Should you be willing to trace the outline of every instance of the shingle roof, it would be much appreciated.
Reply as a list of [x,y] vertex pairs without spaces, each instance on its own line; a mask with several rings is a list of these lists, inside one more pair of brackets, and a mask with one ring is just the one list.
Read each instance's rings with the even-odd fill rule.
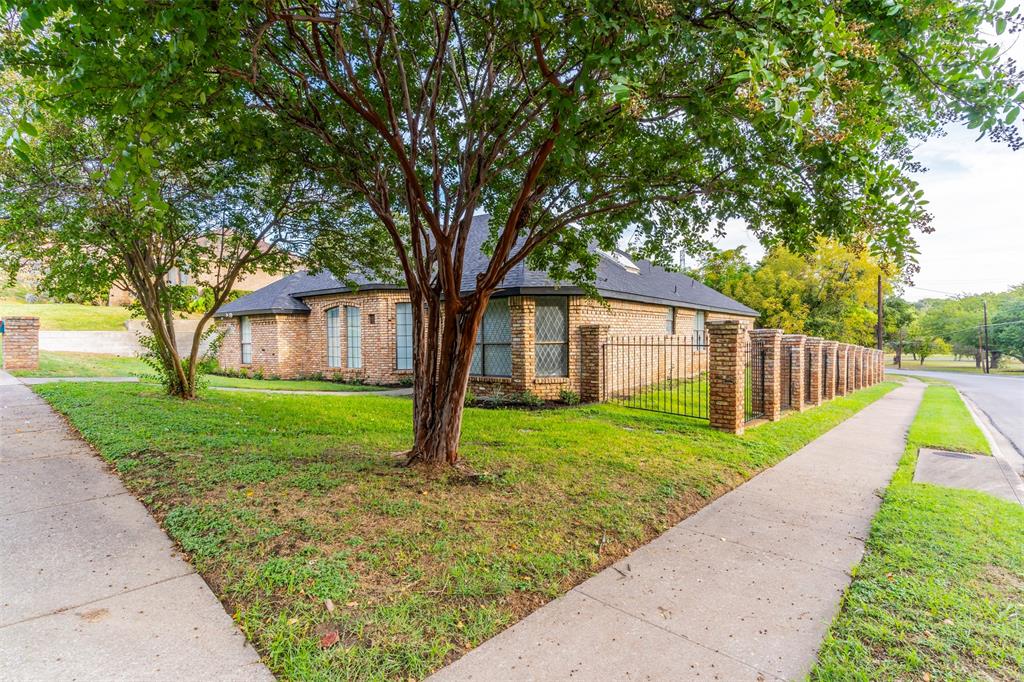
[[[631,261],[637,268],[632,271],[616,260],[616,254],[601,253],[595,284],[600,294],[606,298],[638,301],[754,316],[759,315],[756,311],[683,274],[669,271],[645,261]],[[301,301],[302,297],[349,291],[350,287],[325,271],[314,276],[301,271],[221,307],[217,316],[269,313],[306,313],[309,308]],[[582,294],[578,287],[560,284],[542,271],[531,269],[521,262],[509,272],[495,296],[534,293]],[[488,216],[477,216],[474,220],[467,246],[462,289],[472,291],[478,273],[486,268],[490,258],[480,248],[488,235]],[[399,289],[403,287],[368,280],[364,277],[352,276],[361,289]]]

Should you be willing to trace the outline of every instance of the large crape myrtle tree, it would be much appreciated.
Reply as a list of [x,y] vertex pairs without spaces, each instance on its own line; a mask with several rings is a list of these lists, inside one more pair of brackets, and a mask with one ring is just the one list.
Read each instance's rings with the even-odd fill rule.
[[[347,239],[381,229],[387,235],[413,303],[415,394],[413,461],[454,464],[475,335],[489,298],[512,267],[525,261],[566,281],[589,286],[597,262],[588,245],[612,246],[628,232],[639,255],[665,261],[675,247],[697,248],[729,218],[743,219],[761,240],[807,251],[820,235],[865,244],[898,259],[912,253],[912,230],[928,225],[922,197],[909,175],[911,144],[960,119],[987,135],[1018,144],[1012,124],[1021,107],[1014,71],[981,36],[1020,28],[1015,12],[987,0],[840,1],[794,0],[675,2],[670,0],[339,2],[296,0],[238,2],[125,0],[113,6],[87,1],[53,0],[26,5],[22,23],[33,36],[34,57],[66,73],[62,86],[72,99],[89,99],[91,87],[113,86],[140,120],[170,120],[199,96],[234,96],[238,106],[267,112],[279,126],[304,132],[298,143],[311,172],[352,202],[352,215],[335,229]],[[467,238],[474,213],[490,214],[489,266],[472,280],[465,277]]]

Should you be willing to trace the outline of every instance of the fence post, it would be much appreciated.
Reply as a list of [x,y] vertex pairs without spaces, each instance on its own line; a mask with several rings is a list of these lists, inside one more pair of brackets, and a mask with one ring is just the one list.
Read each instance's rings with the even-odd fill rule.
[[859,346],[857,347],[856,364],[856,372],[857,376],[856,385],[856,389],[863,389],[866,385],[865,366],[866,348]]
[[609,329],[608,325],[585,325],[580,327],[581,341],[581,400],[585,402],[598,402],[604,400],[606,396],[606,380],[603,354],[604,346],[608,339]]
[[39,333],[39,319],[35,317],[5,317],[3,321],[4,329],[2,370],[38,369]]
[[822,350],[823,372],[824,373],[823,380],[822,400],[830,400],[836,398],[836,381],[838,369],[837,364],[837,356],[838,342],[826,340],[822,342]]
[[820,405],[822,401],[822,361],[823,339],[816,337],[807,337],[805,341],[805,352],[804,356],[808,366],[803,369],[807,378],[804,385],[809,388],[809,393],[804,396],[805,403],[810,406]]
[[782,336],[782,370],[781,375],[782,391],[788,391],[789,401],[789,409],[799,412],[804,410],[804,399],[803,395],[804,383],[803,371],[805,335],[790,334]]
[[712,428],[737,434],[742,433],[744,428],[744,387],[746,334],[737,320],[720,320],[708,322],[706,327],[709,338],[709,420]]
[[845,396],[848,392],[848,360],[850,349],[849,344],[841,343],[837,343],[837,368],[838,376],[836,392],[836,396]]
[[878,350],[876,359],[877,363],[876,368],[876,378],[877,382],[881,382],[885,380],[885,355],[884,350]]
[[[764,353],[760,372],[754,370],[751,377],[752,387],[751,398],[754,411],[761,414],[766,419],[773,421],[779,420],[781,413],[780,378],[780,358],[782,329],[756,329],[749,332],[753,345],[752,352],[756,354]],[[755,359],[753,365],[756,369],[759,363]]]

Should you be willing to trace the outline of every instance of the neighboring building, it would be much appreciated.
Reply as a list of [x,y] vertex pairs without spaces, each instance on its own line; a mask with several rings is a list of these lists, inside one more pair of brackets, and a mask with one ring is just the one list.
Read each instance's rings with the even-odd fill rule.
[[[282,272],[270,272],[262,269],[258,269],[253,272],[240,275],[235,282],[232,291],[239,292],[253,292],[269,285],[280,279]],[[134,299],[134,295],[129,291],[114,284],[108,293],[107,306],[122,306],[130,304]],[[166,274],[165,280],[168,284],[185,286],[196,284],[195,279],[187,269],[174,267]],[[271,249],[270,244],[261,241],[260,249],[264,251]],[[295,270],[295,266],[285,269],[286,274]],[[293,259],[294,264],[298,262]]]
[[[699,336],[707,320],[739,319],[752,328],[757,312],[686,276],[640,261],[634,263],[624,253],[602,253],[595,286],[605,301],[592,300],[577,287],[557,285],[547,274],[519,265],[511,271],[490,301],[478,334],[470,387],[478,395],[530,391],[543,398],[557,398],[563,389],[581,393],[581,326],[606,324],[611,335]],[[403,287],[355,278],[359,288],[355,291],[329,274],[298,272],[223,306],[216,315],[226,332],[220,350],[220,362],[225,368],[260,370],[266,375],[292,378],[317,374],[370,383],[395,384],[412,375],[412,317],[408,294]],[[478,273],[484,270],[489,260],[480,248],[487,235],[487,216],[474,218],[462,286],[470,291]]]

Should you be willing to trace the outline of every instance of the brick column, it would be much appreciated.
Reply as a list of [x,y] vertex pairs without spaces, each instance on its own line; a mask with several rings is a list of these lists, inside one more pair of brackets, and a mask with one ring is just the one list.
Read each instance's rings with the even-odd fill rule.
[[581,341],[580,357],[581,361],[581,400],[585,402],[598,402],[605,399],[606,391],[605,369],[603,359],[603,348],[608,338],[609,330],[608,325],[585,325],[580,327]]
[[877,350],[877,365],[876,369],[877,373],[877,381],[881,382],[885,380],[885,354],[884,350]]
[[754,412],[761,414],[764,418],[774,421],[779,419],[781,414],[780,389],[780,358],[782,329],[757,329],[749,332],[753,346],[753,364],[751,374],[751,386],[752,405]]
[[822,363],[823,339],[816,337],[808,337],[805,341],[805,362],[809,364],[804,368],[805,374],[809,374],[809,383],[805,380],[805,386],[809,386],[809,393],[804,396],[805,402],[808,406],[815,406],[820,405],[823,399],[822,394]]
[[857,346],[856,365],[856,387],[858,390],[864,388],[866,385],[865,378],[865,358],[867,349],[861,346]]
[[823,377],[824,384],[822,392],[822,400],[830,400],[835,398],[836,394],[837,360],[837,355],[838,341],[822,341],[822,347]]
[[710,424],[712,428],[737,434],[742,433],[744,428],[744,384],[746,335],[737,320],[721,320],[706,323],[706,327],[709,339],[709,412]]
[[837,343],[837,373],[838,375],[837,386],[835,394],[837,397],[846,395],[849,391],[848,386],[848,357],[850,350],[849,344],[841,343]]
[[38,369],[39,325],[39,319],[35,317],[7,317],[2,319],[4,324],[3,347],[3,363],[1,367],[5,370]]
[[783,336],[781,351],[782,355],[781,390],[785,396],[788,391],[789,401],[788,408],[799,412],[804,409],[804,399],[803,395],[804,387],[803,371],[805,336],[792,334]]
[[511,379],[515,391],[526,391],[532,387],[535,374],[535,346],[534,342],[535,330],[535,304],[533,299],[519,296],[509,298],[509,309],[511,340]]

